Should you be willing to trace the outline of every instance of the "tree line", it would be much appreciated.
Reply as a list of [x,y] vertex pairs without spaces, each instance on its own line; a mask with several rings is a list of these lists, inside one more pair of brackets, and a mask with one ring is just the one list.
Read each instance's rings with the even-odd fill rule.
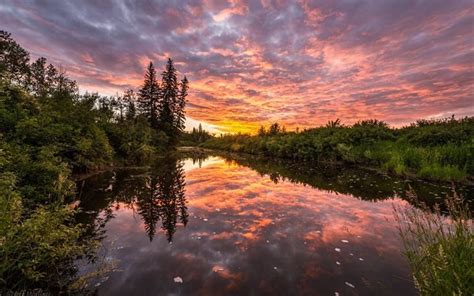
[[398,175],[413,176],[435,180],[454,181],[463,181],[472,180],[474,173],[473,143],[474,133],[474,117],[467,117],[457,119],[453,117],[433,120],[419,120],[408,126],[401,128],[390,128],[387,123],[376,119],[360,121],[352,125],[344,125],[338,120],[330,121],[324,126],[302,130],[288,131],[276,122],[267,128],[261,126],[256,135],[238,134],[212,138],[200,145],[206,148],[217,149],[256,154],[272,157],[285,158],[306,161],[333,162],[351,164],[360,164]]

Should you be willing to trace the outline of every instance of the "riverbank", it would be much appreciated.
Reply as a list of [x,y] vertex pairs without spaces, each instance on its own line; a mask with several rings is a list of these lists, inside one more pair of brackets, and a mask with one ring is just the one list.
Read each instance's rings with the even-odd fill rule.
[[[380,175],[384,175],[407,181],[419,181],[428,182],[432,184],[447,185],[451,184],[453,181],[425,178],[410,173],[402,174],[397,174],[392,171],[388,171],[377,167],[364,165],[359,163],[348,163],[341,161],[308,160],[308,161],[296,159],[284,158],[279,157],[277,158],[262,154],[252,154],[245,152],[236,152],[225,150],[203,148],[201,147],[195,147],[195,149],[202,151],[207,154],[221,156],[233,160],[243,160],[250,157],[253,159],[260,159],[267,162],[281,163],[282,162],[292,162],[295,166],[300,165],[306,166],[311,165],[315,167],[323,165],[324,166],[341,167],[354,169],[358,169]],[[474,186],[474,179],[467,178],[460,181],[454,181],[455,185],[456,184],[470,186]]]
[[474,173],[473,153],[474,149],[474,118],[452,119],[432,121],[420,121],[402,129],[394,129],[381,122],[375,121],[360,122],[352,126],[344,126],[335,124],[298,132],[286,132],[277,130],[273,132],[262,132],[257,135],[227,135],[210,139],[199,146],[204,148],[297,160],[354,164],[401,176],[415,177],[428,180],[443,181],[472,182]]

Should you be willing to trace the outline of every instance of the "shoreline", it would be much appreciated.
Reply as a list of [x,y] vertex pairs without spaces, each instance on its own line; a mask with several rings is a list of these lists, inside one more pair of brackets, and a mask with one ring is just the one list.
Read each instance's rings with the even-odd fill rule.
[[[320,164],[336,166],[348,166],[354,168],[359,168],[370,171],[377,174],[417,181],[426,181],[435,184],[453,184],[451,183],[470,186],[474,186],[474,181],[472,177],[467,177],[464,181],[443,180],[419,177],[413,174],[398,174],[378,168],[372,166],[368,166],[356,163],[348,163],[341,161],[319,161],[313,160],[311,161],[268,156],[261,154],[252,154],[244,152],[236,152],[224,150],[212,149],[195,146],[178,146],[175,152],[179,155],[190,157],[203,157],[207,155],[227,156],[231,158],[246,157],[256,157],[269,160],[276,159],[296,164]],[[134,170],[149,169],[150,165],[133,165],[129,166],[123,165],[110,165],[90,172],[84,173],[72,174],[70,179],[76,182],[81,181],[96,175],[110,171],[117,170]],[[157,157],[162,157],[162,155],[158,155]]]

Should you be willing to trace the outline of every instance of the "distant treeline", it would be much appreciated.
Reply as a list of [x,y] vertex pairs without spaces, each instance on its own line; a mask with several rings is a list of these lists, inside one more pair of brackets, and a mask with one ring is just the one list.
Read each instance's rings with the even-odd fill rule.
[[339,120],[329,122],[326,126],[309,129],[299,132],[288,132],[276,123],[267,128],[261,127],[257,135],[238,134],[212,138],[201,145],[207,148],[216,149],[307,161],[342,162],[374,167],[382,170],[400,175],[411,175],[434,180],[465,180],[474,176],[474,117],[456,119],[454,117],[436,120],[419,120],[408,126],[397,129],[389,127],[385,122],[374,120],[361,121],[351,126],[341,124]]
[[137,93],[129,89],[123,96],[106,97],[95,94],[79,94],[77,83],[42,57],[31,63],[29,53],[13,40],[8,32],[0,31],[0,259],[0,291],[41,288],[54,294],[70,289],[75,272],[73,261],[80,256],[91,253],[95,243],[83,239],[83,227],[72,222],[75,213],[67,204],[75,197],[75,187],[70,175],[74,173],[84,173],[116,164],[140,164],[157,154],[172,150],[177,143],[184,129],[185,110],[188,82],[185,76],[179,83],[172,59],[168,59],[159,83],[154,65],[150,62],[147,68],[143,85]]
[[199,124],[198,128],[193,128],[191,132],[186,131],[182,133],[179,144],[182,146],[193,146],[198,145],[212,138],[213,136],[207,131],[203,129],[201,124]]

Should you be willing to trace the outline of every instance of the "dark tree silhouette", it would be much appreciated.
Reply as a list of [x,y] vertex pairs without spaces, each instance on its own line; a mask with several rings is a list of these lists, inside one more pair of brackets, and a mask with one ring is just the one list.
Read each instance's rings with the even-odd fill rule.
[[262,137],[266,135],[266,131],[264,126],[260,126],[259,130],[258,131],[258,136]]
[[146,232],[151,242],[155,234],[157,221],[162,220],[162,228],[166,233],[167,239],[170,243],[176,230],[176,224],[180,222],[186,225],[188,220],[186,201],[184,188],[185,184],[184,172],[181,162],[175,157],[168,156],[157,161],[153,166],[151,174],[148,178],[145,185],[137,196],[138,213],[142,216],[145,226]]
[[178,99],[179,93],[176,70],[173,64],[173,61],[169,58],[162,74],[162,81],[161,86],[162,86],[159,112],[159,127],[167,134],[169,138],[170,144],[176,144],[176,140],[178,139],[178,131],[176,127],[178,107]]
[[30,69],[30,73],[29,77],[32,90],[32,92],[41,97],[45,96],[48,91],[48,88],[46,82],[46,58],[40,56],[35,62],[31,64]]
[[140,111],[148,120],[151,126],[156,129],[158,128],[158,119],[160,100],[160,87],[157,81],[156,75],[156,71],[152,62],[148,66],[145,74],[145,78],[143,87],[139,90],[138,105]]
[[[176,129],[179,134],[180,134],[184,131],[185,125],[185,115],[186,99],[188,94],[189,84],[188,86],[189,83],[186,76],[181,80],[180,86],[180,90],[178,98],[176,113]],[[201,130],[202,130],[201,124],[200,126]]]
[[19,83],[26,85],[26,78],[29,72],[29,53],[19,45],[16,41],[11,38],[11,34],[5,31],[0,30],[0,78],[10,80],[14,82]]
[[158,201],[159,199],[159,194],[157,189],[159,185],[156,177],[150,175],[147,179],[144,192],[143,190],[138,198],[137,203],[139,208],[138,212],[142,217],[145,226],[145,230],[151,242],[152,241],[156,231],[156,224],[160,219],[161,213],[161,209]]

